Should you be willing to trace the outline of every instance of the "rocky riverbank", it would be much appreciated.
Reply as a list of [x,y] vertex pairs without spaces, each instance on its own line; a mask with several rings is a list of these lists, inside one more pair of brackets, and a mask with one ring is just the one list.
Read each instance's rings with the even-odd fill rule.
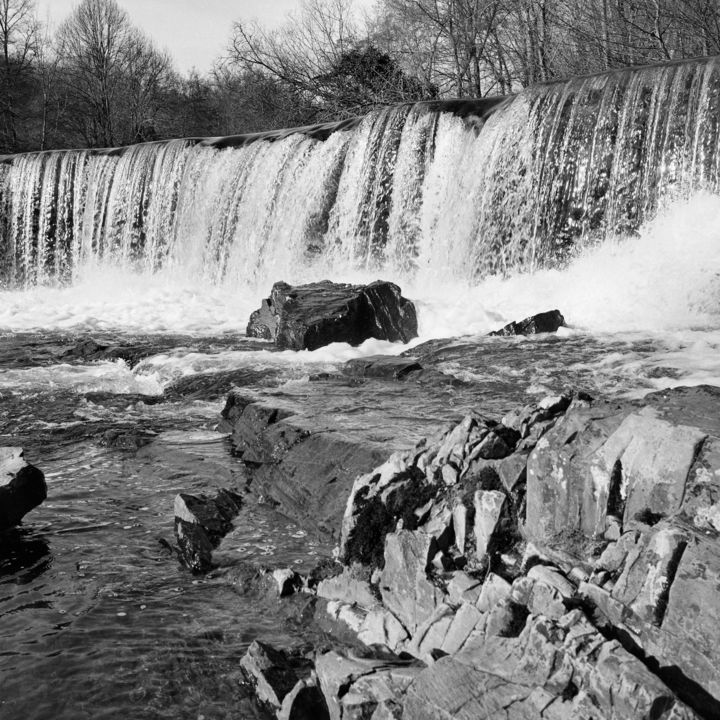
[[[336,518],[331,496],[345,507],[338,531],[338,562],[322,582],[305,584],[319,598],[318,613],[332,618],[345,643],[316,649],[299,663],[252,646],[250,656],[263,655],[264,661],[243,663],[262,700],[282,717],[318,717],[318,706],[332,718],[714,718],[720,715],[720,652],[717,589],[720,578],[720,421],[717,414],[720,389],[700,386],[651,394],[639,402],[604,402],[580,393],[556,396],[506,414],[500,422],[473,411],[436,436],[417,440],[376,463],[381,447],[369,448],[344,465],[331,428],[289,432],[303,424],[282,402],[239,405],[232,399],[224,415],[244,443],[243,460],[291,506],[293,478],[301,486],[305,478],[293,453],[314,455],[314,486],[296,489],[297,496],[325,484],[327,495],[303,507],[308,518],[325,506],[325,523]],[[285,662],[281,687],[272,683]],[[376,468],[354,478],[362,464]],[[347,637],[356,642],[355,651],[348,651]]]

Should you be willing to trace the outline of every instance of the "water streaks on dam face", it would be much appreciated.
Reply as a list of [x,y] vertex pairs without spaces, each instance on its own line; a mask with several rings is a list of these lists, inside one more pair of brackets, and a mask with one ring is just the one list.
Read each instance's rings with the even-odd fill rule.
[[699,190],[717,191],[719,174],[720,59],[704,59],[653,67],[632,69],[537,86],[497,103],[480,100],[474,116],[471,103],[422,103],[379,110],[354,123],[235,140],[176,140],[128,147],[115,151],[56,151],[9,156],[0,167],[0,251],[3,283],[12,287],[72,281],[80,273],[105,264],[144,272],[173,267],[209,282],[266,283],[281,277],[304,277],[320,266],[329,276],[335,270],[382,270],[400,277],[439,277],[473,282],[483,276],[559,265],[584,245],[631,233],[673,199],[687,197]]

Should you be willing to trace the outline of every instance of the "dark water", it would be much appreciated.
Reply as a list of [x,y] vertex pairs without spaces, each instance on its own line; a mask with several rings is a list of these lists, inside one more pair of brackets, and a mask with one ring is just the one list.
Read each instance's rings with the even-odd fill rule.
[[[326,359],[273,362],[241,337],[111,337],[94,346],[68,335],[30,333],[0,336],[0,444],[24,446],[27,459],[47,473],[49,500],[26,518],[25,526],[0,538],[0,719],[75,720],[79,718],[251,718],[260,716],[241,681],[238,660],[255,637],[296,649],[322,640],[322,632],[307,620],[312,614],[311,600],[303,595],[281,603],[261,580],[258,568],[284,566],[307,570],[332,551],[330,544],[257,501],[242,465],[232,454],[229,439],[215,430],[228,388],[236,385],[289,404],[324,425],[350,431],[362,429],[390,445],[408,442],[472,408],[496,416],[542,395],[572,386],[603,394],[639,393],[687,378],[688,369],[666,365],[677,347],[660,340],[634,337],[605,339],[579,335],[521,340],[468,338],[433,342],[413,351],[427,367],[447,372],[447,380],[405,383],[328,381],[308,382],[309,374],[333,369]],[[158,539],[172,540],[173,499],[176,492],[208,492],[225,486],[245,494],[245,507],[218,557],[219,568],[204,578],[183,571]]]
[[[3,720],[79,718],[254,718],[258,712],[241,683],[238,661],[249,643],[258,636],[289,646],[303,645],[303,632],[296,627],[305,599],[281,604],[255,576],[260,566],[292,565],[307,570],[329,549],[247,493],[243,465],[231,455],[228,438],[214,431],[223,402],[175,399],[107,392],[83,392],[69,383],[51,385],[36,371],[51,366],[58,337],[29,338],[5,337],[0,346],[5,371],[24,367],[26,384],[3,389],[0,416],[0,443],[23,445],[28,459],[46,472],[49,500],[25,519],[24,527],[0,537],[0,716]],[[218,487],[229,487],[246,494],[246,503],[221,558],[222,567],[208,577],[195,577],[182,569],[157,539],[172,540],[173,499],[176,492],[209,492]],[[82,360],[74,365],[78,379],[85,376]]]

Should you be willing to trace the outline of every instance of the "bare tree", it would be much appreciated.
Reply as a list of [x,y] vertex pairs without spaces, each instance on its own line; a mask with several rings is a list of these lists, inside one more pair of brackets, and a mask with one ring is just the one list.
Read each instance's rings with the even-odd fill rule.
[[32,64],[35,58],[38,27],[33,0],[0,0],[0,42],[2,46],[2,64],[0,81],[2,84],[0,90],[1,115],[0,140],[5,150],[19,148],[17,127],[18,115],[18,104],[32,92]]
[[131,24],[128,14],[113,0],[83,0],[59,29],[57,37],[58,52],[62,59],[64,76],[77,130],[89,146],[110,146],[144,139],[153,111],[153,101],[159,98],[162,83],[170,78],[171,66],[169,58],[156,50],[150,41]]

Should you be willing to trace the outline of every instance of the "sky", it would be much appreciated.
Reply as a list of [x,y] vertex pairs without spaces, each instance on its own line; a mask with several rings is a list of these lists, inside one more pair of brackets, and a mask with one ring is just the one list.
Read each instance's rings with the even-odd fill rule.
[[[144,30],[155,42],[158,47],[170,53],[178,70],[186,72],[194,67],[201,73],[207,72],[216,58],[225,51],[231,32],[231,26],[234,21],[257,19],[267,26],[280,25],[287,13],[299,8],[300,0],[117,0],[118,4],[127,10],[134,24]],[[79,0],[35,0],[40,21],[49,21],[55,28],[79,4]]]

